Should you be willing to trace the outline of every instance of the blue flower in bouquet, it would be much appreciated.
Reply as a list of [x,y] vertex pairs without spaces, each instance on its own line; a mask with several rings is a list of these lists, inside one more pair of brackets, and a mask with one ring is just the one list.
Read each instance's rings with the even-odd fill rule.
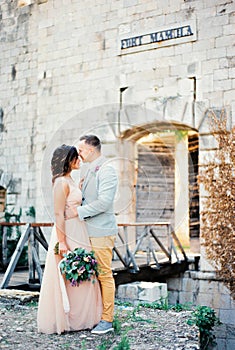
[[63,255],[64,257],[61,261],[59,265],[61,272],[65,276],[66,280],[69,280],[72,286],[78,286],[84,281],[92,281],[94,284],[95,279],[98,275],[98,268],[97,261],[95,258],[93,250],[89,252],[83,248],[77,248],[73,251]]

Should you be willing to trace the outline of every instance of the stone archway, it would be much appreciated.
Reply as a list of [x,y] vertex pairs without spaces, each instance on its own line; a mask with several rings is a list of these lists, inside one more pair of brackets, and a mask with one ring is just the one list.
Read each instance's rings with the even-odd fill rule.
[[[135,168],[136,172],[133,180],[135,188],[135,202],[132,207],[132,220],[139,222],[170,221],[179,238],[185,246],[189,246],[192,239],[199,237],[200,226],[199,223],[199,190],[197,181],[198,169],[198,131],[186,125],[174,122],[157,121],[151,123],[135,126],[126,130],[122,133],[121,142],[125,151],[132,149],[132,155],[135,162]],[[136,236],[140,234],[137,229]],[[160,230],[157,234],[161,235]]]

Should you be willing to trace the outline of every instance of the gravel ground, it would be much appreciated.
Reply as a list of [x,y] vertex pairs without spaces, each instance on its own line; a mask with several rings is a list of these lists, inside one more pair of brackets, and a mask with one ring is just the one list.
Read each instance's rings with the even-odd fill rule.
[[38,334],[36,321],[37,307],[37,301],[31,299],[14,296],[0,295],[0,349],[28,349],[26,350],[43,349],[47,350],[54,349],[105,350],[126,350],[130,349],[137,350],[154,350],[158,349],[162,350],[169,349],[176,350],[191,349],[189,350],[199,349],[198,344],[198,331],[196,327],[189,326],[186,322],[190,315],[191,311],[186,311],[176,312],[172,310],[157,310],[133,305],[129,306],[122,304],[115,306],[116,323],[117,327],[121,327],[119,332],[110,333],[102,336],[92,335],[90,331],[68,332],[61,335],[54,335]]

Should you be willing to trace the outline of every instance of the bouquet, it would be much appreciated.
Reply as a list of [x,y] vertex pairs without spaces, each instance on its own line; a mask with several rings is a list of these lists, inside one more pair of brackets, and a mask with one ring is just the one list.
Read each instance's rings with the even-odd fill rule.
[[94,277],[98,275],[98,270],[97,261],[95,258],[93,250],[89,252],[83,248],[75,248],[74,251],[64,254],[64,258],[61,261],[59,265],[61,273],[65,275],[66,280],[69,280],[72,286],[78,286],[84,281],[92,281],[93,284],[95,281]]

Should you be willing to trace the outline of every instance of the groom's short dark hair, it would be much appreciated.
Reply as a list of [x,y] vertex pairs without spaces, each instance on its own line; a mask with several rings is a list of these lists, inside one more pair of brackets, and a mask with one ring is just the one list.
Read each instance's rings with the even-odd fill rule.
[[101,142],[99,138],[95,135],[89,134],[91,135],[84,135],[80,137],[80,141],[86,140],[85,141],[85,143],[94,147],[99,151],[101,150]]

